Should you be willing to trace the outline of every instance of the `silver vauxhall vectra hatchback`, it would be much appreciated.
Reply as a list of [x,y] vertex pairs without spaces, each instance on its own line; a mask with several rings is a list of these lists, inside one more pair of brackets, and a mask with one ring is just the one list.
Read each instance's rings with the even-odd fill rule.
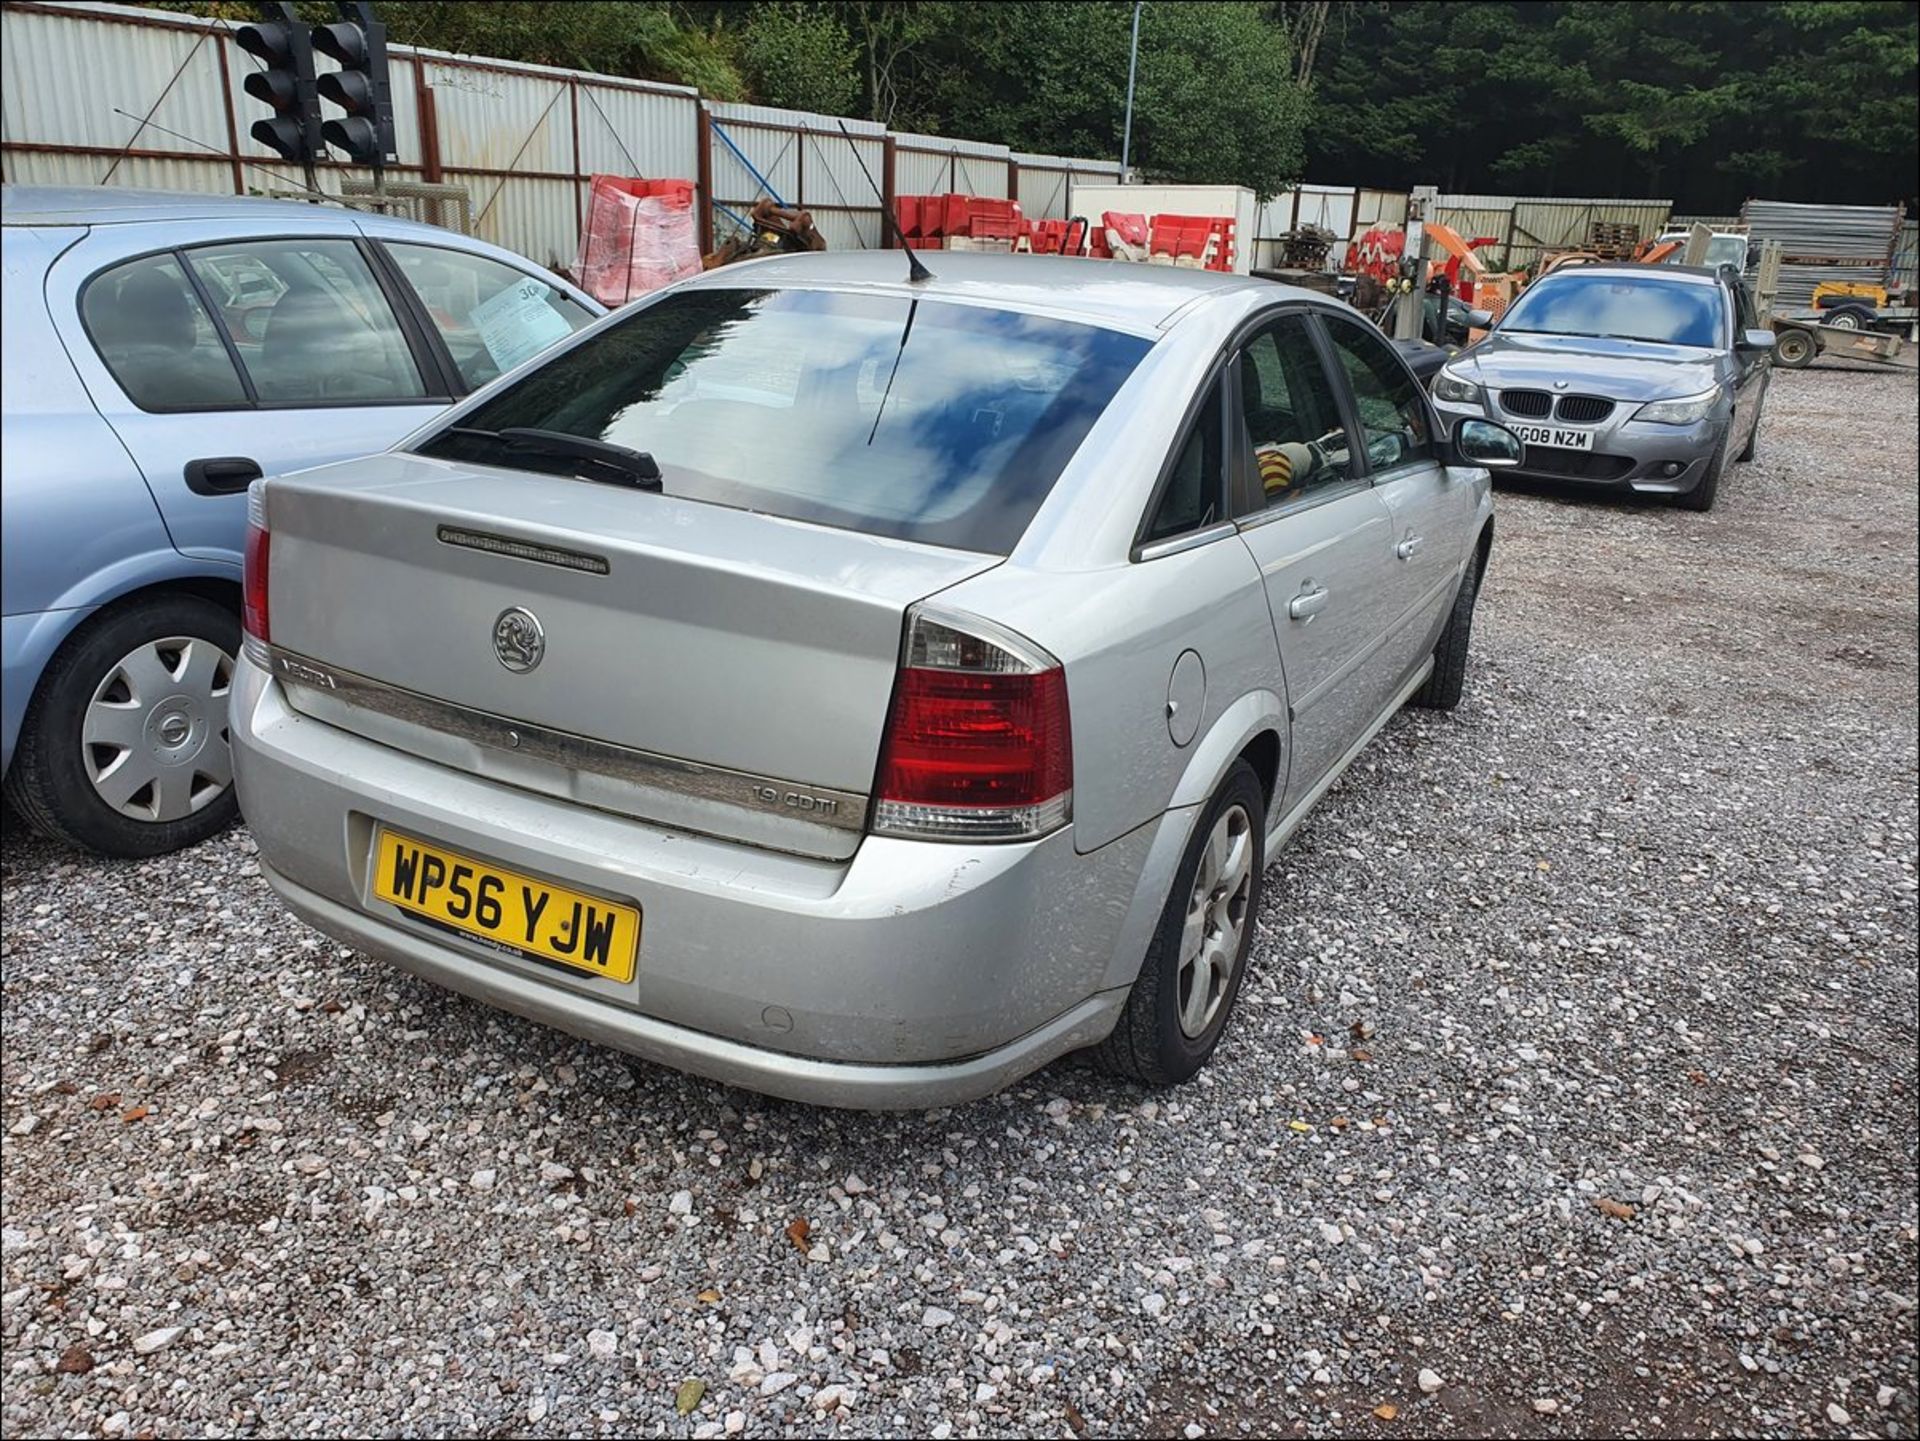
[[1512,433],[1480,418],[1444,434],[1423,391],[1379,332],[1338,303],[1260,280],[1115,262],[941,253],[921,280],[895,251],[773,259],[712,272],[608,318],[384,454],[256,485],[233,727],[237,785],[269,879],[296,913],[336,938],[459,991],[634,1054],[768,1093],[844,1106],[923,1106],[970,1099],[1083,1046],[1123,1076],[1171,1084],[1200,1068],[1224,1031],[1247,962],[1265,863],[1349,761],[1406,700],[1447,708],[1460,697],[1473,606],[1493,535],[1487,467],[1521,459]]

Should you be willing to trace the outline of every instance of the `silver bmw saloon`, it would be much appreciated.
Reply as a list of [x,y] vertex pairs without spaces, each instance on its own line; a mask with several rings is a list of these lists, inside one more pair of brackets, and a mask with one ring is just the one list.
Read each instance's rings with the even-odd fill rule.
[[1080,1047],[1121,1075],[1164,1085],[1193,1075],[1219,1042],[1244,974],[1267,862],[1341,771],[1405,701],[1450,708],[1460,697],[1475,599],[1494,533],[1487,466],[1518,463],[1522,443],[1485,418],[1443,433],[1424,391],[1377,330],[1336,301],[1255,279],[1117,262],[942,252],[913,280],[899,251],[774,258],[712,272],[618,312],[382,455],[257,482],[246,556],[245,653],[233,681],[235,780],[268,877],[295,913],[335,938],[455,990],[644,1058],[778,1096],[873,1109],[973,1099]]

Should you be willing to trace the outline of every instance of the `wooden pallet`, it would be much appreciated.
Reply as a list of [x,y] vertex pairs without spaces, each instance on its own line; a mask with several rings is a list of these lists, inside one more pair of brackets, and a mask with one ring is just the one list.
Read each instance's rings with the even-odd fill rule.
[[1587,248],[1609,259],[1630,257],[1640,241],[1640,228],[1637,223],[1594,221],[1589,224]]

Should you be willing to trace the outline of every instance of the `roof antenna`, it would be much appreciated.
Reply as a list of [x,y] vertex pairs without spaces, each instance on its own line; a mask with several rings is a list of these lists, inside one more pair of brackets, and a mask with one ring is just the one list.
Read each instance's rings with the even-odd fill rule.
[[924,266],[900,229],[897,220],[886,203],[884,195],[875,183],[858,150],[857,144],[843,121],[836,120],[839,129],[848,140],[855,160],[879,201],[884,230],[896,241],[905,252],[908,260],[908,283],[918,283],[933,280],[934,274]]

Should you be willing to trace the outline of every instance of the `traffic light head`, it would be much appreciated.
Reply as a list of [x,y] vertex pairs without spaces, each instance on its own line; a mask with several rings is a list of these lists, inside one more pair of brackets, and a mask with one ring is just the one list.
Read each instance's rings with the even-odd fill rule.
[[308,29],[297,20],[289,4],[267,7],[281,18],[238,26],[235,33],[236,44],[261,62],[261,68],[248,74],[242,84],[247,94],[266,103],[274,113],[271,118],[258,121],[250,128],[253,137],[291,162],[305,164],[318,157],[322,142],[311,44]]
[[312,45],[339,63],[341,69],[319,77],[318,93],[344,114],[325,121],[320,130],[325,143],[343,152],[355,162],[378,167],[396,157],[384,25],[375,19],[369,4],[341,4],[342,21],[312,28]]

